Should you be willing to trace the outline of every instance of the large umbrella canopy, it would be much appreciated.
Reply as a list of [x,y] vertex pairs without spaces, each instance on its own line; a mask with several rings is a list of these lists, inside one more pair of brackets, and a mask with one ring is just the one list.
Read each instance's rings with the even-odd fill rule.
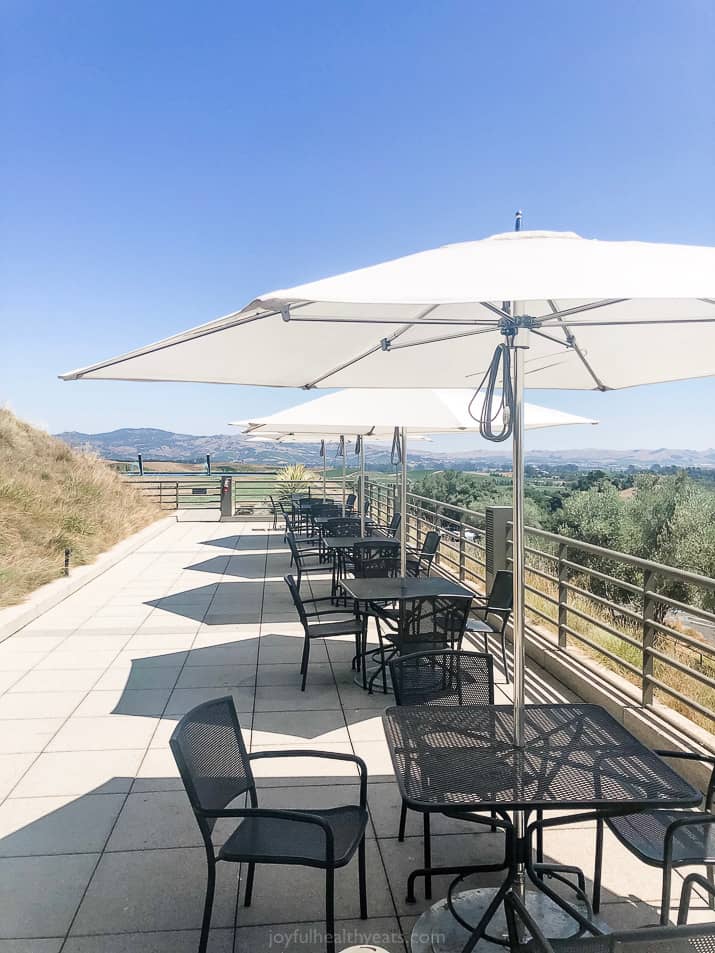
[[67,379],[83,378],[234,383],[299,387],[464,387],[478,382],[492,355],[495,335],[510,317],[503,302],[520,301],[534,329],[525,366],[525,387],[604,389],[627,387],[649,382],[702,377],[715,373],[715,249],[710,247],[588,240],[573,233],[520,231],[438,248],[296,287],[267,292],[233,314],[140,349],[61,376]]
[[[479,384],[490,369],[489,409],[501,359],[513,434],[514,514],[513,521],[515,742],[523,745],[524,605],[523,443],[523,387],[611,390],[645,383],[715,376],[715,247],[587,240],[573,233],[517,231],[477,241],[446,246],[300,286],[266,293],[234,314],[125,355],[66,374],[65,378],[196,381],[310,387],[467,387]],[[490,427],[482,419],[481,431],[488,434]]]
[[[245,427],[247,433],[258,434],[275,432],[294,436],[297,442],[303,434],[307,440],[310,435],[348,434],[387,438],[392,436],[395,426],[404,429],[412,438],[426,434],[477,431],[483,400],[479,397],[473,401],[474,391],[467,389],[448,389],[434,390],[411,388],[402,389],[376,388],[371,390],[349,389],[325,395],[264,417],[235,423]],[[525,428],[532,429],[579,424],[596,424],[594,420],[527,403],[525,407]]]

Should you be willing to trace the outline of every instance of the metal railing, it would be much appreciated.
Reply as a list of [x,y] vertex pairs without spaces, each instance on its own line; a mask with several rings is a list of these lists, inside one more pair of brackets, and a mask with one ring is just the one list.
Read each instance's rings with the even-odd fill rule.
[[[532,527],[527,527],[527,568],[526,591],[527,630],[551,641],[555,650],[565,654],[584,653],[600,665],[625,677],[636,689],[645,708],[659,703],[711,731],[715,726],[715,614],[707,607],[715,601],[715,580]],[[486,514],[408,492],[407,523],[408,545],[418,549],[427,531],[437,529],[442,535],[436,566],[440,571],[483,592],[486,585]],[[394,486],[371,480],[368,486],[372,519],[387,524],[395,508]],[[714,628],[711,640],[691,628],[688,619]],[[511,541],[507,539],[507,554],[511,553]]]
[[[167,510],[191,509],[196,510],[219,509],[221,504],[221,479],[230,476],[232,483],[232,513],[246,519],[265,519],[272,516],[271,496],[277,501],[282,492],[296,491],[322,498],[322,479],[316,478],[300,481],[290,485],[280,479],[277,473],[254,476],[245,476],[233,473],[218,473],[211,476],[179,476],[171,478],[124,477],[125,481],[139,490],[145,497]],[[326,482],[326,493],[340,503],[342,496],[342,486],[339,480],[331,479]]]

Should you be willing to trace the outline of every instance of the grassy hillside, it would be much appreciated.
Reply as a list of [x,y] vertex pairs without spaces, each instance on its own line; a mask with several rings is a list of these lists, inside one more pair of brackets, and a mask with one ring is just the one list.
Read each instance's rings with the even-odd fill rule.
[[29,592],[61,575],[66,547],[70,547],[72,565],[87,563],[119,541],[162,516],[158,508],[144,500],[99,458],[72,450],[66,444],[19,420],[10,411],[0,408],[0,606],[16,604]]

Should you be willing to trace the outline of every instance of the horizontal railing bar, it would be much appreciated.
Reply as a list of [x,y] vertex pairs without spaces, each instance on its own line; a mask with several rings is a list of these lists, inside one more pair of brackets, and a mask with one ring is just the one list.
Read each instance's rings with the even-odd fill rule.
[[591,640],[568,625],[563,624],[561,628],[574,638],[590,647],[595,651],[610,659],[616,664],[623,667],[639,678],[641,678],[641,669],[595,642]]
[[551,554],[534,547],[525,546],[525,551],[528,553],[557,562],[560,560],[558,555]]
[[525,590],[533,593],[544,599],[550,603],[557,606],[559,605],[558,599],[555,598],[532,586],[525,582]]
[[669,695],[679,700],[684,704],[712,721],[715,721],[715,714],[712,709],[708,709],[704,706],[675,689],[661,682],[657,679],[649,675],[645,675],[645,681]]
[[645,647],[644,651],[647,655],[651,656],[683,673],[711,689],[715,689],[715,679],[688,667],[688,666],[652,647]]
[[686,644],[691,647],[696,651],[715,656],[715,645],[711,645],[705,642],[701,642],[675,630],[662,623],[655,620],[648,620],[648,625],[655,629],[659,632],[677,642]]
[[545,572],[531,565],[527,565],[526,572],[536,575],[545,580],[556,585],[558,581],[553,575]]
[[641,651],[643,647],[641,642],[625,634],[609,624],[596,619],[588,614],[576,608],[571,605],[567,605],[566,608],[569,613],[572,613],[582,620],[599,628],[618,639],[625,642]]
[[701,608],[687,604],[663,595],[648,589],[645,594],[649,597],[657,600],[661,603],[673,608],[683,611],[696,616],[704,621],[711,622],[715,625],[715,614]]
[[533,527],[526,527],[526,535],[534,535],[574,549],[626,563],[659,575],[664,575],[684,581],[709,589],[715,589],[715,579],[672,567],[615,550],[611,550]]
[[600,579],[602,581],[608,582],[621,589],[642,597],[643,591],[641,587],[599,571],[565,559],[563,559],[562,564],[583,574]]
[[553,618],[547,614],[527,602],[526,605],[530,612],[532,612],[548,622],[555,627],[558,627],[558,620]]
[[637,612],[589,591],[570,582],[565,581],[560,584],[567,590],[580,595],[585,598],[603,606],[629,618],[636,622],[640,623],[642,619],[641,614]]

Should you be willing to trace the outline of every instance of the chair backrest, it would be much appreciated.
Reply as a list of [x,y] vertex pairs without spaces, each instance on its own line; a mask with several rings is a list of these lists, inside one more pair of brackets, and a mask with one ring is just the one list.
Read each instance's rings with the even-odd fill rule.
[[392,537],[396,536],[400,526],[401,518],[401,513],[398,511],[392,514],[392,516],[387,528],[388,534]]
[[487,606],[488,610],[496,610],[511,611],[513,604],[513,573],[508,570],[498,570],[495,576],[488,598]]
[[396,705],[411,705],[420,704],[440,706],[478,705],[489,705],[494,703],[493,659],[491,655],[469,651],[434,650],[400,656],[389,662]]
[[170,746],[191,804],[204,835],[213,828],[216,820],[202,816],[203,811],[222,810],[237,797],[249,791],[255,801],[255,783],[247,750],[243,739],[233,699],[227,696],[205,702],[194,708],[181,718],[170,739]]
[[304,562],[303,556],[297,544],[292,526],[291,524],[288,529],[289,524],[287,519],[286,537],[295,565],[302,570]]
[[398,541],[385,539],[380,541],[361,541],[354,544],[353,551],[353,571],[356,578],[398,577],[400,568],[400,550]]
[[421,557],[425,557],[431,560],[436,553],[439,547],[441,536],[437,531],[431,530],[425,536],[420,554]]
[[360,536],[360,519],[353,517],[337,517],[334,519],[329,519],[325,524],[325,535],[330,536]]
[[352,513],[357,498],[355,493],[351,493],[347,495],[345,506],[345,510],[346,514]]
[[399,655],[439,648],[455,649],[460,647],[472,601],[472,596],[430,596],[404,599],[399,600],[398,624],[394,639]]
[[304,605],[299,593],[298,587],[294,576],[290,575],[284,576],[284,581],[288,587],[301,622],[304,627],[307,627],[308,621]]
[[312,517],[327,517],[332,516],[339,517],[341,514],[340,508],[333,502],[323,502],[321,501],[312,503],[311,511]]

